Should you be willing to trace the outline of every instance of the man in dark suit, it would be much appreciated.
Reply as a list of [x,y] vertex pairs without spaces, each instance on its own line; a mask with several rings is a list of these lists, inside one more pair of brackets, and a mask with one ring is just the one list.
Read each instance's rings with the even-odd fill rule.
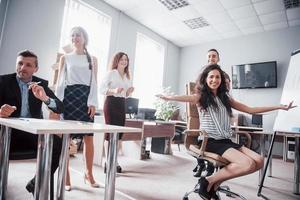
[[[39,70],[37,57],[33,52],[26,50],[18,54],[16,62],[16,73],[4,75],[0,75],[0,117],[20,117],[43,118],[42,111],[42,105],[43,103],[52,111],[56,113],[63,113],[63,104],[48,87],[48,81],[32,75]],[[21,157],[16,159],[23,159],[27,157],[23,153],[29,150],[33,151],[33,157],[36,157],[38,136],[33,134],[18,130],[12,129],[11,135],[10,152],[10,156],[17,152],[21,152]],[[51,172],[50,191],[50,198],[53,199],[53,195],[54,181],[53,176],[59,164],[59,160],[61,151],[62,139],[54,134]],[[29,192],[34,193],[35,177],[26,185],[26,188]]]

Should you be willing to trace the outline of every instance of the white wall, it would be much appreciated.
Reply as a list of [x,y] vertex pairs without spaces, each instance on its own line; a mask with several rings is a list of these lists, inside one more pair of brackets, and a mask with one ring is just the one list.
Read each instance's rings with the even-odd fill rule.
[[[181,55],[179,77],[179,89],[180,93],[184,93],[184,87],[187,82],[195,80],[201,69],[207,62],[206,55],[208,50],[215,47],[219,52],[221,61],[219,63],[223,69],[231,75],[231,66],[235,64],[240,64],[270,61],[277,60],[278,88],[270,89],[246,89],[234,90],[232,91],[233,97],[251,106],[275,105],[279,104],[285,78],[289,62],[291,52],[300,48],[300,27],[289,28],[289,29],[260,33],[232,39],[227,39],[190,47],[182,48]],[[268,129],[272,129],[276,115],[276,111],[264,116],[264,128]]]
[[[64,0],[53,0],[50,2],[47,0],[10,0],[8,11],[6,26],[4,32],[3,44],[0,50],[0,74],[11,73],[15,71],[15,61],[17,52],[23,49],[28,49],[32,50],[38,54],[41,68],[37,75],[47,79],[52,80],[52,69],[49,67],[55,62],[56,54],[59,48],[60,34],[62,22],[64,6]],[[164,83],[171,86],[173,88],[177,88],[177,77],[179,65],[179,56],[180,48],[179,48],[149,29],[133,20],[121,12],[117,10],[100,0],[85,0],[87,3],[112,17],[112,26],[109,56],[109,61],[113,54],[118,51],[123,51],[129,54],[132,71],[134,67],[136,36],[137,32],[143,33],[165,46],[166,51]]]

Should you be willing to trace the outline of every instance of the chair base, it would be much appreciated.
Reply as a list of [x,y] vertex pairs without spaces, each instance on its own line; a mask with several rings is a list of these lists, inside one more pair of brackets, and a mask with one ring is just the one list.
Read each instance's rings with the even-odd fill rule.
[[[241,195],[236,193],[232,191],[231,192],[228,186],[220,186],[216,192],[218,198],[216,199],[221,200],[220,193],[224,193],[225,195],[229,197],[236,198],[243,200],[247,200],[246,198]],[[199,184],[196,184],[193,190],[188,192],[184,195],[182,199],[185,200],[189,200],[189,197],[188,196],[193,193],[197,193],[198,195]]]

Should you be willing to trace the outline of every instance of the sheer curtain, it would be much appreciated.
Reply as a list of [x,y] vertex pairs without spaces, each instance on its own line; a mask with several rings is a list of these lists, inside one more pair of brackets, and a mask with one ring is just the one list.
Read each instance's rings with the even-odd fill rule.
[[139,100],[139,107],[148,108],[154,108],[155,94],[157,94],[161,91],[162,87],[164,70],[164,64],[165,50],[164,46],[148,37],[138,32],[137,38],[135,58],[134,67],[133,85],[135,88],[134,94]]
[[[64,12],[63,24],[61,32],[61,39],[60,43],[62,47],[66,46],[70,44],[70,31],[72,27],[76,26],[80,26],[84,28],[87,32],[89,37],[89,43],[87,47],[90,54],[97,57],[98,63],[98,73],[97,77],[98,81],[98,86],[107,70],[107,65],[109,48],[109,44],[111,32],[111,17],[107,15],[93,7],[80,0],[66,0]],[[99,94],[99,108],[102,108],[103,102],[103,95]]]

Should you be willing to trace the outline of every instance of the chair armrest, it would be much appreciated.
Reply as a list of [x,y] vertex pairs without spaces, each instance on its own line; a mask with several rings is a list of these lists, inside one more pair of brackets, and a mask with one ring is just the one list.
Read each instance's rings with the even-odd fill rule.
[[200,156],[203,156],[205,151],[208,137],[207,136],[207,132],[203,130],[199,129],[187,129],[183,132],[186,134],[192,136],[203,136],[202,143],[200,149]]
[[236,134],[243,135],[247,138],[247,143],[244,145],[248,148],[252,147],[251,146],[252,139],[251,136],[248,131],[237,131]]

